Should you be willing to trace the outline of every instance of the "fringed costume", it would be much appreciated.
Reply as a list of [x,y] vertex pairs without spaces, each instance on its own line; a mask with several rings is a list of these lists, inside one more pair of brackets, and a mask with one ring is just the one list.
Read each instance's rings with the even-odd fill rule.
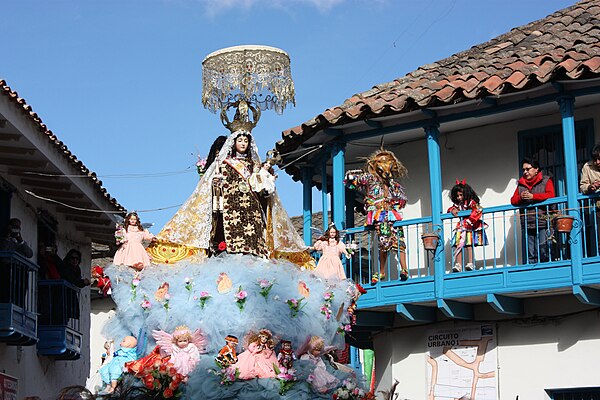
[[394,222],[402,220],[402,214],[401,210],[406,206],[407,201],[407,197],[401,184],[392,179],[388,182],[384,182],[376,176],[368,172],[363,172],[354,175],[348,174],[346,182],[351,188],[358,188],[364,190],[365,194],[365,210],[367,213],[366,225],[374,226],[378,236],[378,246],[380,250],[385,252],[398,249],[398,243],[400,252],[406,252],[403,227],[394,227]]
[[483,209],[475,200],[471,200],[469,203],[455,204],[446,211],[451,212],[453,208],[459,211],[471,210],[471,214],[467,217],[458,221],[453,231],[452,238],[452,245],[454,249],[453,258],[456,258],[457,254],[461,252],[464,247],[475,246],[484,246],[488,244],[487,237],[485,233],[486,224],[482,220]]

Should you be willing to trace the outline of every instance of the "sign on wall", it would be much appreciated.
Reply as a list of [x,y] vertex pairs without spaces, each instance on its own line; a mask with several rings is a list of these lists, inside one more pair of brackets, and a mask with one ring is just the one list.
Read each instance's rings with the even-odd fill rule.
[[491,324],[479,324],[454,328],[429,330],[427,338],[427,385],[428,400],[442,400],[467,398],[473,400],[497,400],[497,371],[496,338],[495,326]]
[[18,383],[18,379],[14,377],[1,373],[0,374],[0,400],[17,400]]

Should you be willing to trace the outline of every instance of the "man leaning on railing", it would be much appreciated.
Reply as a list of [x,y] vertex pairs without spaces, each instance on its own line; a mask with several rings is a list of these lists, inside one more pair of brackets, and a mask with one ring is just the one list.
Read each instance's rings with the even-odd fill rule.
[[[528,208],[520,211],[523,237],[526,237],[527,259],[529,264],[535,264],[549,261],[548,222],[548,207],[542,206]],[[522,165],[522,177],[518,180],[517,187],[511,199],[512,206],[522,206],[531,205],[555,197],[555,192],[553,183],[551,177],[543,176],[538,161],[530,158],[524,158],[521,163]]]

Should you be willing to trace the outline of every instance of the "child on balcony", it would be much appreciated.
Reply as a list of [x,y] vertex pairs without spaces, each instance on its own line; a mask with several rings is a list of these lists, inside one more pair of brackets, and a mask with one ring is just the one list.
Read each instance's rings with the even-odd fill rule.
[[345,254],[349,258],[351,256],[347,250],[345,244],[340,241],[340,234],[336,227],[332,224],[320,238],[314,243],[314,249],[323,252],[315,270],[316,275],[324,279],[329,279],[344,280],[346,277],[340,258],[341,254]]
[[484,229],[486,225],[482,220],[482,208],[479,203],[480,199],[471,186],[466,183],[466,179],[460,182],[456,179],[456,183],[452,189],[449,196],[453,204],[447,211],[456,217],[459,211],[470,210],[471,214],[468,217],[459,219],[453,231],[452,237],[453,255],[454,265],[451,272],[458,272],[462,271],[463,261],[463,249],[466,249],[467,257],[466,271],[471,271],[475,268],[473,258],[473,246],[484,246],[488,244]]

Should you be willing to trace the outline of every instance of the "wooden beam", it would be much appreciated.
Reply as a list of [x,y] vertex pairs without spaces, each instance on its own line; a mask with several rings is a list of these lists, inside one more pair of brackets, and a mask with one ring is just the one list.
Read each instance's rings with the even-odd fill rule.
[[425,108],[420,111],[425,115],[430,118],[436,118],[437,116],[437,112],[434,110]]
[[474,313],[472,304],[464,303],[452,300],[438,299],[437,302],[438,307],[447,317],[455,319],[468,320],[472,320],[474,317]]
[[5,154],[34,154],[36,150],[36,149],[32,148],[14,147],[4,146],[0,146],[0,153]]
[[[57,205],[56,210],[61,213],[64,214],[77,215],[85,217],[89,217],[93,215],[104,215],[104,213],[100,213],[91,211],[79,210],[59,205]],[[80,208],[85,208],[96,209],[96,207],[92,206],[88,206],[90,207],[82,207]],[[76,206],[70,202],[69,201],[69,205]],[[78,204],[77,207],[79,207]]]
[[[83,194],[68,190],[54,190],[47,188],[43,188],[39,187],[31,191],[40,196],[46,196],[51,198],[55,197],[59,197],[65,199],[81,199],[85,196]],[[89,205],[89,202],[84,203]]]
[[42,160],[20,159],[12,159],[2,158],[2,164],[12,167],[25,167],[30,169],[39,168],[44,168],[48,165],[48,161]]
[[600,290],[593,288],[579,285],[575,285],[573,288],[573,292],[579,301],[587,305],[600,306]]
[[23,137],[21,134],[7,133],[0,133],[0,141],[18,141]]
[[411,304],[396,304],[396,312],[401,315],[406,319],[410,321],[417,322],[421,322],[430,323],[436,321],[436,312],[435,308],[431,307],[417,305]]
[[73,184],[67,181],[62,181],[55,177],[48,177],[42,180],[27,178],[21,178],[21,184],[36,187],[49,188],[65,190],[70,190]]
[[362,311],[358,310],[356,314],[356,325],[365,327],[369,326],[384,327],[392,327],[394,323],[394,313],[390,312],[384,312]]
[[379,129],[383,128],[383,124],[381,122],[373,120],[369,120],[368,119],[364,120],[365,124],[372,128]]
[[487,294],[487,302],[491,305],[493,309],[500,313],[504,314],[515,315],[522,315],[524,312],[523,302],[521,299],[495,294]]
[[327,128],[323,130],[324,133],[329,136],[333,136],[337,137],[338,136],[343,135],[343,130],[339,129],[329,128]]
[[97,227],[86,225],[76,225],[76,229],[83,232],[92,233],[103,235],[109,235],[109,234],[114,236],[114,229],[109,229],[102,227]]
[[112,221],[105,219],[102,218],[104,214],[100,214],[95,219],[93,216],[87,217],[67,215],[66,218],[67,221],[79,222],[87,224],[98,225],[112,225]]

